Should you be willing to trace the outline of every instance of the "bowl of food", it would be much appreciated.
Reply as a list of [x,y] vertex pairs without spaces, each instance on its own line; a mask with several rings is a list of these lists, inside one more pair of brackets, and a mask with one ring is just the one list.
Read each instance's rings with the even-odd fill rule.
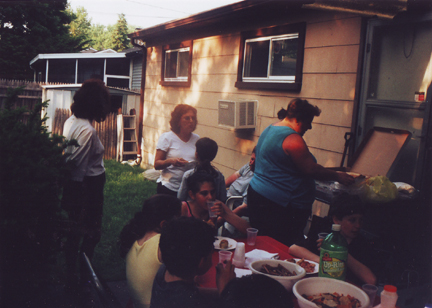
[[287,261],[267,259],[265,260],[260,260],[252,262],[249,266],[253,274],[259,274],[268,276],[276,280],[280,283],[289,291],[291,291],[294,284],[306,275],[305,269],[298,265]]
[[339,280],[321,277],[312,277],[296,282],[292,289],[293,292],[297,299],[300,308],[318,308],[317,302],[322,307],[342,307],[365,308],[369,306],[369,298],[364,291],[352,284]]

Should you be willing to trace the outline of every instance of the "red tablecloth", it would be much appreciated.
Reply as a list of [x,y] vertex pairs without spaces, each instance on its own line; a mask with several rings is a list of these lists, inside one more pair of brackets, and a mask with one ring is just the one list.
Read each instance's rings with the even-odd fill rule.
[[[279,253],[279,259],[282,260],[288,259],[293,257],[288,253],[289,247],[268,236],[257,236],[256,245],[252,246],[246,244],[246,239],[236,239],[237,242],[241,242],[245,243],[245,253],[255,249],[259,249],[264,250],[270,253]],[[216,271],[215,267],[218,263],[219,259],[218,250],[213,251],[212,259],[213,265],[211,269],[204,275],[197,277],[196,281],[199,287],[208,288],[216,288]]]

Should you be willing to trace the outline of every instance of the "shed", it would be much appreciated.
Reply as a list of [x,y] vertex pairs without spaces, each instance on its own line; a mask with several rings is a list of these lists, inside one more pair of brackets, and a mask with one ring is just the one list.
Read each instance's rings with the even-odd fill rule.
[[90,78],[95,77],[104,81],[107,86],[139,90],[141,86],[142,52],[141,48],[135,47],[119,52],[109,49],[110,50],[97,51],[93,49],[89,49],[79,53],[40,54],[30,61],[30,65],[34,70],[34,81],[49,83],[80,84],[84,81]]
[[[69,85],[41,85],[42,89],[42,101],[49,100],[48,107],[43,109],[42,117],[47,116],[46,126],[48,131],[52,131],[55,118],[55,113],[56,109],[65,109],[69,110],[72,103],[74,94],[81,86],[81,84],[71,84]],[[139,93],[132,91],[118,88],[108,87],[111,97],[111,112],[117,114],[119,108],[122,110],[122,115],[129,115],[132,109],[139,110],[140,106],[139,101],[140,98]]]

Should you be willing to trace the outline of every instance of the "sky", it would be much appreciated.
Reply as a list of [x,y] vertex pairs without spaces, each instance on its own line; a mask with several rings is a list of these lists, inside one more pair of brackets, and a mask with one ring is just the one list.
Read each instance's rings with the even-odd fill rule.
[[184,18],[190,15],[205,11],[222,6],[241,1],[239,0],[151,0],[67,0],[75,12],[78,7],[84,7],[91,19],[91,24],[101,24],[105,26],[112,25],[116,23],[118,19],[118,15],[124,13],[128,24],[140,28],[147,28],[152,26],[170,21],[175,19]]

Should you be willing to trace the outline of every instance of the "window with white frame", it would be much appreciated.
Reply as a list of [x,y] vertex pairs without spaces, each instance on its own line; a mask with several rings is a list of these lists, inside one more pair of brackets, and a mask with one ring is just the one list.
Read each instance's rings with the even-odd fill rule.
[[165,46],[163,52],[162,77],[161,84],[167,86],[190,86],[190,75],[192,55],[192,42],[185,42],[180,44],[175,45]]
[[282,89],[298,91],[301,89],[303,59],[305,24],[300,24],[268,28],[242,33],[242,38],[240,50],[243,57],[239,60],[238,79],[236,83],[236,87],[241,88],[255,88]]

